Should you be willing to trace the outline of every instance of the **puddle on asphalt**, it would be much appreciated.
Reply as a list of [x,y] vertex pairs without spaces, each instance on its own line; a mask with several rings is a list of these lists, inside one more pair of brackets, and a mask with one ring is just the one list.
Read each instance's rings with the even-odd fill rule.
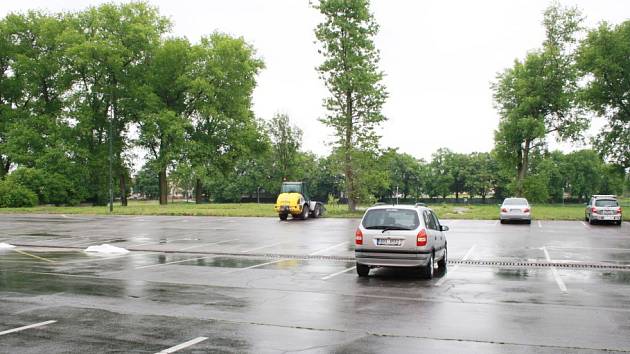
[[43,237],[69,237],[57,234],[42,232],[35,232],[37,233],[32,233],[24,234],[24,236],[28,236]]
[[[190,255],[184,256],[175,256],[162,254],[158,254],[157,259],[159,264],[163,264],[173,262],[178,262],[177,265],[199,266],[233,268],[241,268],[248,267],[268,262],[269,261],[258,259],[239,258],[217,257],[208,256],[208,258],[201,258],[202,256],[196,258]],[[186,259],[191,259],[187,261]]]
[[499,278],[511,280],[516,280],[525,279],[531,276],[531,270],[527,269],[504,269],[500,268],[495,271],[495,275]]
[[614,272],[605,272],[601,274],[602,278],[607,281],[616,283],[625,284],[630,284],[630,272],[626,271],[618,271]]

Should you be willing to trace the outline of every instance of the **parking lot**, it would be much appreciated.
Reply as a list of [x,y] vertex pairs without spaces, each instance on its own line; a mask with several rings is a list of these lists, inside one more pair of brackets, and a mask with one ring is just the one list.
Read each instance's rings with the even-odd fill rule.
[[[179,352],[241,352],[264,353],[287,352],[472,352],[487,353],[630,352],[630,225],[591,225],[577,221],[534,221],[530,224],[500,224],[496,221],[442,220],[452,230],[447,233],[449,256],[448,271],[440,270],[432,281],[422,280],[412,270],[374,269],[369,278],[358,278],[354,266],[353,240],[357,219],[323,219],[281,222],[274,218],[153,217],[120,217],[0,215],[0,241],[18,246],[10,250],[0,250],[0,353],[122,352],[132,353]],[[86,247],[106,243],[127,249],[132,252],[119,255],[98,255],[82,252]]]

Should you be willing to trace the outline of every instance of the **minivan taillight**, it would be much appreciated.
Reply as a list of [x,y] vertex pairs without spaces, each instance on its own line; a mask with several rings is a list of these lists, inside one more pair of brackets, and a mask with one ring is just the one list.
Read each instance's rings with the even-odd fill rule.
[[417,246],[426,246],[427,242],[427,234],[425,229],[421,229],[419,233],[417,235]]
[[507,209],[505,208],[501,208],[501,212],[507,212]]
[[617,207],[616,214],[621,214],[622,213],[622,209],[620,206],[618,209]]
[[593,214],[594,213],[597,214],[597,210],[594,206],[591,210]]
[[526,213],[530,212],[530,209],[529,208],[526,208],[522,211]]
[[363,235],[361,230],[359,229],[357,229],[355,233],[355,244],[360,245],[364,244],[363,243]]

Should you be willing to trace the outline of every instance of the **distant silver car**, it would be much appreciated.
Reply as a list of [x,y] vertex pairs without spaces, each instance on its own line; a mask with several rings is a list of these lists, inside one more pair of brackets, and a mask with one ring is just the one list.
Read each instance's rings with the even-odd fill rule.
[[503,202],[500,208],[500,221],[503,225],[507,220],[517,220],[524,221],[529,224],[531,223],[531,208],[526,198],[506,198]]
[[592,224],[598,221],[603,222],[611,222],[621,226],[622,218],[622,209],[614,195],[593,195],[587,204],[585,211],[585,220]]
[[357,274],[362,277],[368,276],[371,267],[419,267],[421,275],[425,278],[429,279],[433,278],[436,260],[438,267],[446,269],[447,260],[447,242],[445,233],[449,228],[440,224],[439,220],[432,210],[424,206],[396,205],[379,205],[370,208],[366,211],[355,233],[355,253]]

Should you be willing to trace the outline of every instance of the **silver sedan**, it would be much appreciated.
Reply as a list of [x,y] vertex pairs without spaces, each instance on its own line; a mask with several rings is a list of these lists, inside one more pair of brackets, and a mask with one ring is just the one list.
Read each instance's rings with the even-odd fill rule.
[[509,220],[515,220],[524,221],[529,224],[531,223],[531,208],[526,198],[506,198],[503,202],[500,208],[500,220],[502,224]]

